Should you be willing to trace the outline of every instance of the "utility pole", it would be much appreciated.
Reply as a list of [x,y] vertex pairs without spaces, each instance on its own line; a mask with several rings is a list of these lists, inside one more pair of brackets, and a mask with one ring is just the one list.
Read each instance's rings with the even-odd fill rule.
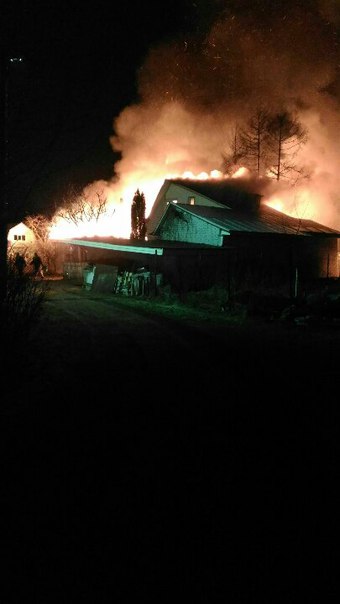
[[9,69],[8,61],[7,57],[2,55],[0,58],[0,312],[1,306],[5,298],[7,289],[7,252],[8,214],[7,186],[8,152],[8,146],[7,142],[8,136],[8,91]]
[[8,153],[9,119],[9,98],[10,68],[13,63],[22,63],[23,59],[21,56],[11,57],[3,53],[0,57],[0,311],[7,292],[7,240],[10,216],[9,214],[7,190],[8,182]]

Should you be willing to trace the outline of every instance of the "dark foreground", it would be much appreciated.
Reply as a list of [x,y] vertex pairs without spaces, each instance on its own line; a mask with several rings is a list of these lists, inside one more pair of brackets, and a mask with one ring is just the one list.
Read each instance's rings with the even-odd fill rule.
[[120,307],[112,296],[98,295],[59,282],[52,289],[43,318],[28,347],[6,369],[7,394],[3,398],[1,434],[3,474],[1,496],[3,508],[1,534],[4,576],[0,596],[1,604],[32,602],[36,604],[139,602],[173,603],[180,598],[193,602],[335,602],[337,567],[333,544],[338,512],[337,490],[338,410],[340,333],[260,324],[238,329],[209,325],[180,324]]

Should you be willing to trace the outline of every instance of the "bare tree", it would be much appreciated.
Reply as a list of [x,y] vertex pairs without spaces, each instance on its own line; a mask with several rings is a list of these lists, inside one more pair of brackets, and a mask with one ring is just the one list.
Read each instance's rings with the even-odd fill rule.
[[96,192],[94,197],[86,193],[73,190],[69,194],[64,200],[63,204],[57,211],[54,218],[61,218],[77,226],[82,223],[94,221],[97,222],[101,216],[107,213],[107,198],[103,196],[103,192]]
[[242,149],[244,165],[250,170],[257,173],[258,177],[264,175],[266,171],[269,154],[269,138],[268,127],[270,120],[270,114],[266,109],[260,108],[250,117],[246,125],[240,132],[240,148]]
[[269,175],[273,176],[278,180],[285,178],[295,183],[300,178],[308,176],[306,170],[297,162],[297,156],[300,149],[307,141],[307,132],[296,117],[286,112],[274,115],[266,108],[260,107],[255,112],[245,123],[242,127],[235,126],[229,141],[228,153],[223,155],[224,173],[232,175],[241,165],[259,176]]
[[306,143],[308,138],[306,129],[301,124],[297,118],[287,112],[283,112],[271,118],[268,124],[268,130],[270,151],[272,160],[269,170],[269,174],[278,180],[285,178],[296,182],[300,178],[306,176],[306,171],[297,163],[297,155],[301,147]]
[[34,249],[42,259],[46,272],[55,273],[56,269],[57,250],[56,243],[49,239],[49,235],[52,223],[48,218],[40,214],[26,217],[25,220],[26,225],[30,228],[33,233],[35,238]]
[[222,171],[226,174],[230,176],[238,170],[243,164],[244,154],[244,150],[241,143],[240,136],[240,129],[237,123],[235,126],[231,128],[227,142],[227,149],[225,153],[222,153],[222,160],[223,162]]
[[41,214],[32,215],[25,218],[25,223],[27,226],[33,233],[37,241],[44,243],[49,239],[49,233],[51,226],[51,221],[45,216]]

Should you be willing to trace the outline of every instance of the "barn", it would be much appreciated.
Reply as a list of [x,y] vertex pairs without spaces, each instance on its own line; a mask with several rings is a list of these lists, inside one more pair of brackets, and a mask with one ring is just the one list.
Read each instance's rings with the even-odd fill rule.
[[180,241],[198,245],[203,244],[213,246],[221,250],[220,263],[224,263],[227,255],[223,253],[224,248],[229,248],[228,261],[232,278],[238,282],[248,280],[250,285],[261,283],[274,287],[284,284],[294,288],[297,282],[303,285],[319,279],[339,278],[338,244],[340,232],[310,220],[295,218],[278,211],[262,203],[261,196],[241,187],[231,179],[215,181],[201,181],[184,179],[165,180],[148,219],[148,236],[167,241]]
[[177,292],[206,289],[218,283],[236,289],[248,289],[260,286],[275,289],[283,289],[286,294],[296,295],[298,290],[320,279],[335,279],[339,278],[338,245],[340,232],[310,220],[294,218],[270,208],[262,202],[261,196],[241,187],[231,179],[202,181],[185,179],[165,179],[147,220],[147,237],[145,241],[135,241],[101,237],[64,240],[62,263],[72,272],[72,266],[101,265],[116,265],[118,271],[126,270],[131,272],[148,271],[156,278],[157,274]]

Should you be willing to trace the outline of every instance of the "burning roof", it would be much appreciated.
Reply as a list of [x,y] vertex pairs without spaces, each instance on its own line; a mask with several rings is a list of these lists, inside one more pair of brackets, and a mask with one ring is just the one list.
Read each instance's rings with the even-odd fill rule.
[[[239,209],[222,208],[183,204],[171,204],[175,211],[186,212],[204,220],[226,231],[235,233],[239,232],[277,234],[292,235],[327,235],[340,237],[340,232],[333,229],[310,220],[298,219],[287,215],[265,205],[261,205],[256,212],[252,211],[247,212],[244,208],[240,211]],[[155,228],[155,234],[159,230]]]

